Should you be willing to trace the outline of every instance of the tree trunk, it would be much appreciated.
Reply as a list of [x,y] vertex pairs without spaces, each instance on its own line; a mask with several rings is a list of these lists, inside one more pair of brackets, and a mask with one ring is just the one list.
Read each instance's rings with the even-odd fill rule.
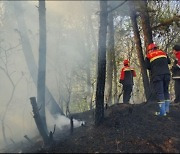
[[45,144],[46,146],[48,144],[49,140],[48,134],[47,133],[45,129],[44,130],[44,125],[42,121],[41,117],[39,113],[39,109],[36,102],[36,98],[35,97],[31,97],[30,99],[32,106],[34,115],[34,119],[39,132],[42,137]]
[[[91,111],[92,107],[92,103],[91,90],[91,79],[90,64],[90,60],[87,56],[88,59],[87,60],[86,68],[87,82],[87,93],[86,97],[87,95],[86,100],[87,102]],[[88,53],[85,54],[90,55]]]
[[45,0],[41,0],[40,2],[39,0],[39,55],[38,74],[37,91],[37,103],[40,108],[40,110],[39,112],[42,119],[42,122],[45,130],[48,132],[47,129],[46,119],[45,108],[45,88],[46,70],[46,15]]
[[[94,47],[94,51],[99,51],[98,50],[98,47],[96,42],[97,42],[95,33],[92,21],[91,14],[90,15],[88,7],[90,6],[85,5],[87,10],[88,10],[87,16],[87,20],[90,33],[90,36],[92,37],[90,37],[92,41]],[[96,76],[97,78],[97,73],[98,67],[97,69],[98,65],[97,67],[98,61],[98,56],[97,52],[95,52],[95,60],[96,66],[95,64],[96,70]]]
[[140,14],[141,18],[142,26],[144,37],[145,47],[149,46],[147,45],[153,42],[152,35],[152,31],[150,23],[149,16],[147,8],[147,1],[141,0],[140,7],[141,5],[141,12]]
[[[86,62],[85,63],[85,69],[87,77],[87,87],[86,100],[89,106],[89,109],[92,110],[92,97],[90,96],[92,96],[91,92],[92,94],[91,89],[91,71],[90,67],[91,63],[90,64],[91,60],[91,53],[90,55],[91,48],[89,34],[90,34],[89,32],[91,28],[89,26],[89,22],[90,16],[89,14],[85,16],[85,25],[84,25],[87,29],[85,30],[86,36],[85,38],[87,43],[87,46],[84,45],[86,44],[82,44],[84,52],[85,56],[84,54]],[[85,6],[86,8],[86,5]]]
[[114,103],[118,103],[119,101],[118,102],[117,91],[117,69],[115,55],[115,51],[114,49],[113,58],[113,74],[114,78],[113,82],[114,84],[113,83],[114,87],[113,93],[115,94],[113,94],[114,98]]
[[[37,85],[37,68],[34,57],[32,51],[31,45],[28,37],[26,24],[25,23],[23,15],[23,10],[20,2],[18,2],[18,4],[15,2],[13,2],[15,11],[14,9],[15,16],[17,20],[17,23],[19,28],[19,32],[21,39],[22,43],[22,47],[26,61],[29,71],[32,77],[34,83]],[[55,100],[50,92],[46,86],[46,100],[50,100],[45,103],[48,104],[47,106],[51,114],[56,117],[56,115],[60,114],[64,115],[63,111],[61,109]],[[18,13],[21,12],[21,14]],[[49,101],[51,102],[49,103],[48,103]],[[17,9],[18,11],[15,10]]]
[[113,17],[113,13],[109,13],[108,16],[108,26],[109,32],[108,39],[108,43],[107,58],[107,71],[106,86],[106,101],[107,101],[106,103],[110,105],[112,104],[112,87],[113,71],[113,62],[114,46],[114,26]]
[[[70,115],[70,104],[72,89],[71,84],[71,80],[69,77],[69,81],[65,81],[69,83],[66,84],[66,94],[64,95],[66,95],[65,99],[66,107],[66,116],[69,117]],[[68,78],[68,77],[69,76],[65,77]],[[70,76],[72,76],[71,74]]]
[[[150,24],[150,20],[147,7],[147,1],[141,0],[140,3],[141,12],[140,13],[141,18],[142,26],[144,37],[145,47],[145,51],[147,48],[148,44],[153,43],[152,34],[152,29]],[[150,84],[150,89],[151,87],[150,93],[150,97],[148,97],[148,100],[152,101],[156,99],[156,95],[154,90],[153,89],[152,84]],[[150,70],[149,73],[150,83],[152,83],[152,79],[151,72]]]
[[107,1],[100,1],[100,25],[99,32],[98,49],[98,71],[97,78],[96,95],[96,101],[95,118],[95,125],[97,126],[101,124],[104,118],[104,90],[105,84],[106,66],[106,43],[107,25]]
[[143,82],[145,93],[146,99],[148,99],[150,94],[150,89],[149,80],[145,66],[145,63],[143,53],[142,47],[138,26],[136,18],[137,16],[136,17],[136,12],[135,10],[133,0],[130,4],[130,16],[131,20],[134,33],[134,38],[136,45],[137,53],[141,69],[142,76]]

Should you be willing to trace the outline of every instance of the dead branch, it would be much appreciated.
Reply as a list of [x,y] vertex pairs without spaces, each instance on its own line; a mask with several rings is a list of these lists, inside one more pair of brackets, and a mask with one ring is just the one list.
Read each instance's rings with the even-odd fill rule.
[[175,22],[178,23],[180,20],[180,16],[174,15],[172,18],[168,19],[167,19],[164,21],[163,21],[157,25],[153,27],[152,26],[152,30],[162,27],[171,25],[174,21]]
[[30,137],[26,136],[28,135],[24,135],[24,138],[28,140],[27,141],[31,144],[34,144],[32,140],[28,138]]

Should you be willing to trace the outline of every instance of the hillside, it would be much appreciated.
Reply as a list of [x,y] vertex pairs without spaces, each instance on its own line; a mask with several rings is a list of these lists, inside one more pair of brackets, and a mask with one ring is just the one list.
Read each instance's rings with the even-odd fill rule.
[[173,153],[180,153],[180,105],[171,105],[171,112],[165,117],[158,117],[153,115],[156,110],[158,104],[152,103],[145,104],[143,103],[141,104],[134,105],[130,104],[117,104],[113,105],[106,110],[105,111],[105,119],[102,125],[98,127],[95,127],[93,121],[93,111],[89,111],[82,113],[75,114],[73,115],[75,119],[79,119],[87,121],[85,125],[74,129],[73,134],[70,134],[69,131],[61,133],[56,133],[55,137],[56,143],[50,148],[41,148],[40,144],[36,144],[36,146],[32,146],[23,150],[22,152],[44,152],[73,153],[133,153]]

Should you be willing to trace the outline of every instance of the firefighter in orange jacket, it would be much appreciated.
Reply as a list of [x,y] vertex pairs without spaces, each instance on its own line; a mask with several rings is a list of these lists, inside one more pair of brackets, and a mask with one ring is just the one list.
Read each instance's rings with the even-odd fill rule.
[[146,66],[150,71],[152,79],[153,88],[156,94],[159,106],[159,112],[154,113],[157,115],[164,116],[169,112],[169,110],[170,98],[168,89],[170,80],[170,71],[168,65],[169,63],[170,65],[170,60],[166,53],[164,51],[160,50],[157,48],[156,44],[152,43],[148,45],[147,50],[147,54],[145,60]]
[[123,103],[127,103],[125,104],[129,103],[129,102],[131,95],[131,94],[133,87],[134,82],[133,81],[133,77],[137,76],[136,75],[136,73],[134,69],[130,67],[129,61],[128,60],[124,60],[123,65],[124,63],[124,67],[121,69],[120,78],[119,82],[123,85]]

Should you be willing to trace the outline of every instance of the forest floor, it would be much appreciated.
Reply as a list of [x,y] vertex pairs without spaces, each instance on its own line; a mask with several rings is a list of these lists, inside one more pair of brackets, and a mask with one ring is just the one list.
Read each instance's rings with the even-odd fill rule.
[[153,115],[155,111],[157,111],[158,107],[156,103],[144,103],[140,104],[116,104],[109,107],[105,110],[105,117],[104,121],[100,126],[96,127],[94,124],[94,111],[89,111],[72,115],[76,119],[86,120],[85,125],[74,129],[72,134],[69,130],[66,132],[55,134],[55,143],[50,147],[42,147],[42,144],[36,144],[25,148],[20,152],[31,153],[180,153],[180,105],[170,105],[170,112],[167,116],[161,117]]

